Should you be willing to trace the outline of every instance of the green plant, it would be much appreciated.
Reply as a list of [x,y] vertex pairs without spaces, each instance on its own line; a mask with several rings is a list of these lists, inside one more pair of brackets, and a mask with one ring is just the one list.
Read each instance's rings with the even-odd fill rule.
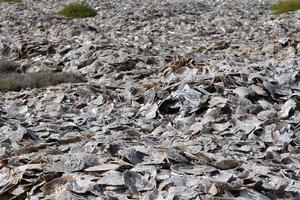
[[20,70],[20,66],[16,63],[11,61],[3,60],[1,58],[0,63],[0,73],[5,73],[18,72],[16,71]]
[[83,2],[79,3],[71,3],[67,5],[65,5],[63,9],[57,12],[58,15],[73,18],[81,18],[92,17],[96,16],[97,12],[87,4]]
[[20,0],[0,0],[0,3],[19,3],[22,1]]
[[300,9],[300,0],[280,0],[280,1],[271,5],[271,9],[273,10],[275,14],[280,14],[292,11],[296,11],[296,10]]
[[38,88],[47,87],[53,85],[57,85],[63,83],[76,83],[83,82],[85,81],[83,77],[79,75],[72,73],[63,72],[57,73],[49,71],[40,71],[42,72],[27,73],[29,74],[19,73],[15,73],[0,74],[0,91],[20,91],[21,89],[32,88]]

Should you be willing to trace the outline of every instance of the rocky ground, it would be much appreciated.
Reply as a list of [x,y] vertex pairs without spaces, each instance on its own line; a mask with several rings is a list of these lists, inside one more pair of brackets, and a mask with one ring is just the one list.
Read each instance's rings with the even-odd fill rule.
[[300,19],[300,12],[296,12],[275,16],[268,9],[273,0],[213,0],[209,1],[197,0],[118,0],[88,1],[98,12],[97,17],[85,19],[71,19],[55,16],[55,12],[69,1],[24,0],[19,4],[0,4],[0,57],[18,62],[26,72],[48,69],[59,71],[69,71],[81,73],[88,79],[87,83],[58,85],[47,88],[0,93],[0,199],[121,199],[165,200],[178,199],[251,199],[256,200],[279,199],[300,199]]

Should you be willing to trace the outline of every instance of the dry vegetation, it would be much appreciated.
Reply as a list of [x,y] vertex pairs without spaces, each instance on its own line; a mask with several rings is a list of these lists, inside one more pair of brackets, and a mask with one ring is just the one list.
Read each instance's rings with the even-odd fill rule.
[[0,3],[17,3],[21,2],[21,0],[0,0]]
[[0,74],[3,73],[8,73],[17,72],[20,68],[20,66],[16,63],[11,61],[1,60],[0,61]]
[[72,73],[63,72],[57,73],[50,71],[43,71],[25,74],[22,71],[20,67],[17,63],[10,61],[4,60],[0,60],[0,91],[20,91],[21,89],[32,88],[36,88],[47,87],[52,85],[56,85],[62,83],[73,83],[84,82],[84,78],[78,74]]
[[84,82],[84,78],[76,74],[72,73],[63,72],[57,73],[49,71],[40,71],[42,72],[27,73],[29,74],[19,73],[14,72],[12,73],[4,73],[0,74],[0,91],[20,91],[21,89],[32,88],[39,88],[46,87],[63,83],[75,83]]

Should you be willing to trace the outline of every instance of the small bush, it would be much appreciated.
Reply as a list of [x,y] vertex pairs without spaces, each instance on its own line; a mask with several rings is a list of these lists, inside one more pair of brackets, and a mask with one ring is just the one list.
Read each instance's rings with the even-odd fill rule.
[[279,2],[271,5],[271,9],[273,10],[275,14],[280,14],[292,11],[296,11],[296,10],[300,9],[300,0],[280,0]]
[[3,73],[7,73],[16,72],[20,70],[21,70],[19,65],[17,63],[10,61],[4,60],[0,60],[0,74]]
[[73,18],[81,18],[92,17],[96,16],[97,12],[87,4],[83,2],[79,3],[71,3],[67,5],[65,5],[63,9],[57,12],[58,15]]
[[22,1],[20,0],[0,0],[0,3],[19,3]]
[[42,72],[27,73],[29,74],[20,73],[16,73],[0,74],[0,91],[20,91],[21,89],[32,88],[38,88],[47,87],[53,85],[57,85],[63,83],[76,83],[83,82],[85,81],[82,76],[77,75],[73,73],[69,73],[65,72],[56,73],[49,71],[40,71]]

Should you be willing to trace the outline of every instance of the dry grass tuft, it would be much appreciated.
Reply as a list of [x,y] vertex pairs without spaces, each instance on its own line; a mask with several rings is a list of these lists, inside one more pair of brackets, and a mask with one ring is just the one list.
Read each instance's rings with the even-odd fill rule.
[[16,63],[11,61],[3,60],[0,59],[0,74],[3,73],[9,73],[16,72],[22,69],[19,68],[21,67]]
[[83,77],[73,73],[62,72],[58,73],[53,72],[49,71],[40,71],[42,72],[28,73],[28,74],[12,72],[14,73],[4,73],[0,74],[0,91],[20,91],[21,89],[32,88],[40,88],[47,87],[53,85],[57,85],[63,83],[76,83],[83,82],[85,81]]
[[0,3],[19,3],[22,1],[20,0],[0,0]]

